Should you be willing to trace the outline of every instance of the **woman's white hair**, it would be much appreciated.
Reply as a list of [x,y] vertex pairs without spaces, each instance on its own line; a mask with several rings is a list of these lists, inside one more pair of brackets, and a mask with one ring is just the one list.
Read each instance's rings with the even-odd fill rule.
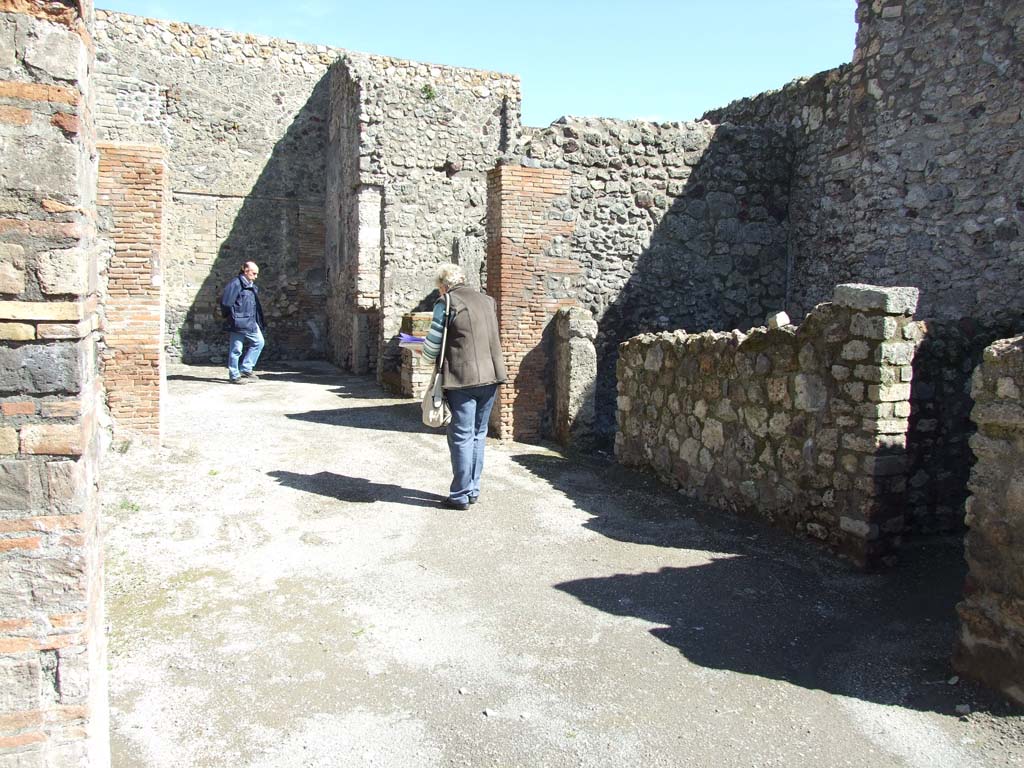
[[440,265],[437,270],[436,279],[438,286],[443,286],[447,291],[466,282],[466,278],[462,269],[459,265],[452,263],[446,263]]

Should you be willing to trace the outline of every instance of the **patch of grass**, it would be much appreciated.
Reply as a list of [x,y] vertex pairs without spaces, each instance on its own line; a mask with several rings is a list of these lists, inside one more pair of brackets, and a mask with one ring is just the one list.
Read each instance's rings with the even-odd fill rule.
[[130,512],[137,512],[141,509],[140,505],[135,502],[131,501],[127,499],[122,499],[118,506],[119,510]]
[[209,476],[216,476],[219,474],[219,470],[214,469],[210,469],[208,473]]
[[437,93],[433,86],[430,83],[423,85],[420,92],[423,98],[428,101],[432,101],[437,98]]

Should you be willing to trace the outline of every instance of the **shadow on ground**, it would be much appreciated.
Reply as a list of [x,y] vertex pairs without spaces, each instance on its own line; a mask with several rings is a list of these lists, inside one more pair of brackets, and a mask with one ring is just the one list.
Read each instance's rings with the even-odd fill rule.
[[355,406],[344,408],[322,410],[293,414],[287,414],[287,418],[320,424],[375,430],[421,433],[444,434],[441,430],[429,428],[422,424],[420,402],[411,402],[361,407]]
[[312,493],[347,502],[362,503],[384,502],[405,504],[419,507],[442,506],[446,497],[416,489],[411,489],[392,484],[374,482],[363,478],[345,476],[325,471],[309,475],[280,470],[268,472],[269,476],[274,478],[282,485],[299,490]]
[[994,694],[960,680],[952,686],[949,662],[957,626],[954,607],[961,594],[965,571],[961,541],[955,537],[908,545],[899,564],[888,573],[868,575],[856,571],[809,542],[796,540],[767,526],[701,507],[653,479],[604,460],[523,454],[512,458],[527,470],[545,480],[592,517],[584,526],[619,541],[702,551],[709,560],[693,566],[569,581],[554,587],[607,614],[635,617],[659,625],[646,631],[700,666],[787,681],[794,685],[881,704],[952,715],[960,703],[1001,715],[1015,712]]
[[[332,365],[320,360],[299,360],[295,361],[273,361],[265,364],[261,361],[256,370],[258,380],[270,383],[283,383],[328,384],[333,387],[329,391],[344,398],[379,400],[394,397],[383,392],[375,380],[364,375],[348,374],[341,372]],[[219,382],[228,383],[226,368],[220,365],[177,363],[178,371],[187,369],[188,373],[169,373],[166,377],[168,381],[183,381],[212,383]],[[399,406],[414,405],[418,416],[419,401],[402,398]]]

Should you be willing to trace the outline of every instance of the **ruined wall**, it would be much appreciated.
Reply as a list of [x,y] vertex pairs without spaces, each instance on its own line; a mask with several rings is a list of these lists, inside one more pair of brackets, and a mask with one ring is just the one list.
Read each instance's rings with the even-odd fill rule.
[[912,527],[923,532],[961,528],[965,483],[972,459],[966,441],[974,429],[968,418],[972,403],[966,383],[986,343],[1023,330],[1024,264],[1024,206],[1018,182],[1024,168],[1023,63],[1017,54],[1024,36],[1024,8],[1009,0],[975,0],[954,5],[936,0],[861,0],[857,9],[859,29],[853,64],[793,83],[779,91],[745,99],[704,116],[711,120],[786,130],[793,149],[789,247],[793,278],[785,309],[797,318],[830,294],[833,284],[850,281],[916,286],[922,291],[918,315],[929,319],[917,358],[909,450],[912,466],[908,499]]
[[1024,554],[1019,543],[1024,539],[1024,336],[996,342],[985,350],[983,363],[975,372],[971,391],[976,403],[971,414],[979,429],[971,439],[971,447],[978,460],[971,470],[967,522],[966,556],[969,568],[964,600],[957,606],[962,625],[953,662],[959,671],[1003,691],[1018,703],[1024,704]]
[[780,308],[785,294],[789,151],[785,137],[774,130],[718,127],[705,123],[653,123],[599,119],[564,118],[548,128],[532,132],[524,152],[537,165],[569,170],[571,177],[571,212],[577,224],[566,252],[582,269],[573,293],[599,324],[595,429],[607,437],[614,432],[615,365],[620,341],[642,331],[678,328],[745,329],[763,321],[766,312]]
[[103,766],[109,763],[102,564],[95,474],[101,445],[97,422],[103,405],[97,371],[99,267],[106,259],[96,235],[96,157],[90,81],[92,2],[25,3],[0,0],[0,586],[0,764],[12,766]]
[[981,362],[984,349],[996,339],[1009,336],[1024,328],[1024,324],[1012,322],[980,321],[969,317],[957,321],[931,320],[919,322],[921,342],[914,359],[914,377],[911,398],[912,411],[908,436],[908,488],[906,500],[908,527],[917,533],[959,532],[964,529],[964,503],[968,495],[967,482],[975,458],[968,443],[976,425],[970,420],[973,403],[970,384],[972,373]]
[[794,278],[787,311],[796,318],[827,297],[836,283],[859,281],[917,286],[921,291],[920,317],[943,319],[989,318],[1024,305],[1024,204],[1018,183],[1024,170],[1024,86],[1024,60],[1018,55],[1024,33],[1024,8],[1014,0],[970,0],[958,4],[940,0],[858,0],[858,42],[852,64],[706,114],[712,122],[774,127],[788,132],[795,153],[790,199],[790,245]]
[[341,231],[329,238],[328,261],[332,334],[340,339],[335,361],[362,371],[371,367],[360,362],[367,345],[378,345],[378,378],[392,389],[399,391],[401,358],[396,342],[403,314],[431,308],[436,265],[453,260],[465,265],[477,283],[483,264],[486,206],[486,173],[519,136],[519,81],[515,76],[350,53],[337,66],[332,82],[331,151],[341,156],[330,160],[332,173],[340,174],[340,181],[332,180],[328,211],[340,211]]
[[165,292],[168,355],[188,361],[223,361],[227,345],[215,303],[220,290],[247,258],[260,263],[261,298],[270,327],[264,354],[267,359],[321,357],[326,353],[325,279],[323,270],[325,177],[328,107],[326,73],[341,51],[318,46],[97,11],[96,122],[102,141],[156,145],[166,148],[170,198],[166,214]]
[[911,318],[918,295],[915,289],[846,285],[836,287],[833,303],[820,304],[800,326],[749,332],[687,334],[683,332],[638,335],[622,345],[618,366],[619,387],[616,456],[625,465],[649,468],[688,494],[724,509],[739,511],[818,538],[862,565],[873,566],[897,547],[904,527],[904,494],[906,483],[906,447],[913,359],[919,330]]

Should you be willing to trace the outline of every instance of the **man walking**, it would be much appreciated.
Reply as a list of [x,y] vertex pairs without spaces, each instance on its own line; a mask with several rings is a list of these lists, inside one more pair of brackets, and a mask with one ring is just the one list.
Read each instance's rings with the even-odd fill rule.
[[255,262],[247,261],[242,265],[240,273],[226,285],[220,300],[222,314],[225,319],[223,328],[229,332],[228,370],[229,380],[231,384],[243,384],[257,376],[253,370],[264,346],[263,330],[265,323],[256,285],[259,269]]

